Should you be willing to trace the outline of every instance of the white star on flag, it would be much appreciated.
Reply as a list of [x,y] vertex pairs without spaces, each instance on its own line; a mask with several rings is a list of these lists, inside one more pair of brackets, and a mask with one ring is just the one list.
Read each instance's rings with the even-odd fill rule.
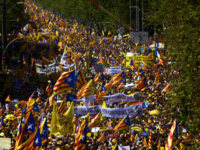
[[85,136],[84,134],[83,134],[81,139],[84,140]]
[[70,78],[67,79],[68,82],[71,82],[72,80],[71,76]]
[[32,129],[33,124],[29,124],[28,127],[28,129]]
[[38,137],[35,141],[35,144],[38,144],[39,143],[38,139],[39,141]]
[[42,135],[44,135],[46,130],[43,130],[42,133]]

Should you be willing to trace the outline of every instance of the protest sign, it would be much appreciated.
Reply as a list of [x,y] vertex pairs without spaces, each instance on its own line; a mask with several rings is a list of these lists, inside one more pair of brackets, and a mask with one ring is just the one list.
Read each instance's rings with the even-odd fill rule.
[[147,65],[152,67],[154,64],[154,58],[147,58],[149,59],[145,58],[148,56],[140,55],[131,55],[133,56],[129,55],[131,56],[126,56],[126,67],[129,68],[130,68],[130,62],[133,58],[134,62],[134,63],[136,66],[140,66],[141,62],[143,62]]
[[61,72],[61,69],[55,66],[55,64],[51,64],[47,66],[48,65],[43,65],[46,67],[44,68],[43,69],[42,65],[36,64],[36,69],[37,67],[36,71],[37,69],[37,73],[48,73],[53,72],[51,73],[56,72]]
[[0,138],[0,148],[5,149],[9,149],[11,146],[11,138]]
[[85,106],[80,106],[74,107],[74,109],[77,115],[86,115],[89,111],[90,113],[90,115],[94,115],[99,113],[100,111],[100,106],[98,105],[94,106],[91,106],[86,108]]
[[121,72],[121,66],[117,66],[115,67],[110,67],[110,75],[114,75],[120,72]]
[[134,106],[119,108],[108,108],[102,107],[101,112],[104,117],[119,118],[124,118],[126,115],[133,116],[141,115],[143,110],[142,104],[144,103],[141,102],[134,105]]
[[121,93],[113,94],[115,95],[104,96],[103,99],[106,103],[107,104],[118,102],[122,102],[120,101],[126,102],[131,101],[135,101],[141,98],[140,97],[139,92],[138,91],[137,93],[136,93],[133,95],[129,96],[125,94]]

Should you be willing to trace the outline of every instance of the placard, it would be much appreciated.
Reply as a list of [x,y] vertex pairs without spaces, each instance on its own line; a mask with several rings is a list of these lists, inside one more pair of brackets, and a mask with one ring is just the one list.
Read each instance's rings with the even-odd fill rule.
[[0,148],[7,149],[11,148],[11,138],[0,138]]

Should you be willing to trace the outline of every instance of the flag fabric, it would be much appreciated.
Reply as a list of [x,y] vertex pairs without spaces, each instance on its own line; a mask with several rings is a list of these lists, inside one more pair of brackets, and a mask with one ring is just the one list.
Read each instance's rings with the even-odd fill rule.
[[157,84],[159,81],[160,73],[158,69],[154,82],[155,83]]
[[81,138],[76,145],[76,146],[75,150],[83,150],[83,149],[85,146],[87,142],[87,131],[88,133],[87,125],[86,125],[82,133],[81,134]]
[[59,111],[62,115],[63,114],[67,111],[68,108],[65,100],[63,100],[58,109],[58,113]]
[[34,119],[32,113],[30,111],[29,120],[27,126],[27,130],[33,133],[34,131],[35,133],[35,128]]
[[146,70],[150,70],[151,68],[151,66],[147,65],[143,60],[143,65],[142,69]]
[[17,117],[21,117],[22,113],[22,109],[20,108],[19,108],[15,111],[15,115],[16,119]]
[[58,132],[57,119],[57,115],[56,104],[54,101],[53,106],[52,116],[51,125],[51,134],[56,134]]
[[143,146],[146,146],[144,147],[148,148],[148,143],[147,145],[146,137],[144,137]]
[[77,125],[78,116],[75,112],[74,115],[72,122],[74,125]]
[[91,122],[88,126],[90,129],[96,127],[100,126],[101,122],[101,112],[99,112],[91,121]]
[[35,101],[33,109],[33,111],[38,112],[40,112],[39,109],[37,102]]
[[150,132],[148,144],[148,148],[151,149],[152,149],[152,130],[151,128]]
[[48,133],[47,135],[48,130],[47,125],[47,121],[45,117],[43,121],[41,124],[39,130],[40,128],[40,132],[42,143],[43,145],[46,141],[47,143]]
[[104,135],[103,133],[99,139],[98,138],[99,143],[100,143],[106,140],[108,136],[107,130],[106,132],[105,130]]
[[134,132],[132,132],[131,135],[130,139],[133,144],[134,142]]
[[53,84],[51,82],[47,85],[46,90],[47,94],[48,94],[53,91]]
[[103,96],[107,96],[110,91],[111,90],[107,90],[104,85],[105,84],[102,84],[101,88],[101,92],[100,90],[99,92],[96,99],[98,102],[102,102],[103,98]]
[[11,102],[10,95],[6,98],[5,102]]
[[113,146],[112,150],[120,150],[118,148],[118,144],[117,143]]
[[97,76],[98,77],[94,79],[94,83],[103,82],[104,80],[104,74],[102,72],[101,75]]
[[37,131],[36,135],[34,139],[33,146],[36,147],[41,147],[42,145],[41,137],[39,129],[37,129]]
[[23,109],[27,106],[26,101],[20,101],[19,100],[18,105],[21,105],[22,109]]
[[146,79],[144,78],[142,78],[141,82],[137,85],[136,89],[139,91],[141,91],[143,89],[148,87],[147,82],[146,84]]
[[58,94],[66,93],[66,91],[71,90],[73,90],[75,87],[75,70],[71,71],[62,73],[58,80],[57,81],[53,88],[53,92],[57,93]]
[[90,96],[93,92],[93,80],[92,79],[82,87],[77,94],[77,99],[80,99],[81,98]]
[[159,139],[157,147],[157,150],[160,150],[161,146],[160,141],[160,139]]
[[176,121],[175,119],[170,130],[170,132],[166,143],[165,150],[170,150],[172,147],[172,141],[175,130],[176,126]]
[[126,86],[126,79],[123,79],[120,84],[117,88],[118,90],[121,89],[125,84]]
[[57,102],[57,94],[52,94],[51,98],[50,96],[49,99],[49,105],[52,106],[53,105],[56,100]]
[[100,54],[100,61],[98,61],[102,64],[105,64],[104,60],[102,55],[103,55],[101,51]]
[[3,132],[4,126],[3,115],[1,118],[1,129]]
[[184,150],[184,146],[181,142],[180,145],[180,150]]
[[76,85],[78,88],[79,89],[80,89],[87,83],[83,74],[82,70],[79,70],[77,74],[76,75],[75,79]]
[[165,65],[167,61],[163,56],[160,50],[161,49],[155,48],[157,49],[157,53],[159,60],[162,65]]
[[122,72],[121,72],[116,76],[118,77],[114,77],[113,80],[112,86],[120,83],[121,81],[121,80],[125,79],[125,74],[123,70]]
[[130,124],[129,115],[125,116],[113,129],[115,131],[121,130],[128,127],[129,125],[130,127]]

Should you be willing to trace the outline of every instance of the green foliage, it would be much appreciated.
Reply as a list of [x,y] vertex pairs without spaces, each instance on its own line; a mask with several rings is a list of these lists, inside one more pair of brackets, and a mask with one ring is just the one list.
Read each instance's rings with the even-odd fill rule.
[[[107,30],[120,27],[119,26],[119,22],[116,22],[115,20],[100,9],[89,0],[71,0],[73,1],[65,0],[59,0],[59,2],[54,0],[37,0],[37,3],[42,5],[43,7],[56,10],[64,14],[69,18],[75,18],[80,19],[86,22],[86,21],[91,23],[89,24],[94,24],[94,22],[112,22],[116,25],[111,24],[107,24],[103,27],[107,29]],[[94,0],[117,17],[120,18],[120,8],[118,7],[113,7],[116,6],[121,6],[121,18],[125,23],[129,24],[130,22],[130,11],[129,7],[130,3],[129,4],[130,0],[114,0],[110,1],[104,0]],[[134,23],[135,17],[135,10],[132,9],[132,19],[132,23],[134,29],[135,27],[135,21]]]
[[180,114],[178,118],[183,124],[185,128],[187,128],[189,132],[193,132],[195,134],[199,133],[200,129],[200,91],[199,93],[200,85],[200,46],[200,42],[199,34],[200,30],[199,26],[200,24],[199,20],[200,12],[200,1],[176,0],[155,0],[153,1],[149,0],[151,11],[149,18],[152,22],[156,20],[156,24],[160,26],[165,26],[162,29],[164,39],[164,43],[168,45],[167,49],[170,50],[169,56],[172,56],[172,60],[178,62],[173,64],[172,73],[174,73],[174,69],[180,73],[174,75],[171,86],[174,94],[169,94],[168,102],[171,106],[171,110],[178,116],[176,107],[180,107]]
[[[18,2],[22,1],[23,2],[22,0],[6,0],[6,28],[8,32],[8,33],[13,31],[8,30],[11,29],[9,28],[15,27],[19,24],[22,23],[26,23],[27,21],[27,17],[25,13],[24,12],[25,7],[24,6],[23,4],[19,4],[14,7],[10,10],[11,7]],[[2,30],[2,25],[0,24],[0,30]],[[2,21],[2,15],[0,18],[0,22]],[[0,5],[0,10],[2,13],[2,9]],[[17,22],[17,19],[19,19],[19,22]],[[10,11],[8,14],[9,9]]]

